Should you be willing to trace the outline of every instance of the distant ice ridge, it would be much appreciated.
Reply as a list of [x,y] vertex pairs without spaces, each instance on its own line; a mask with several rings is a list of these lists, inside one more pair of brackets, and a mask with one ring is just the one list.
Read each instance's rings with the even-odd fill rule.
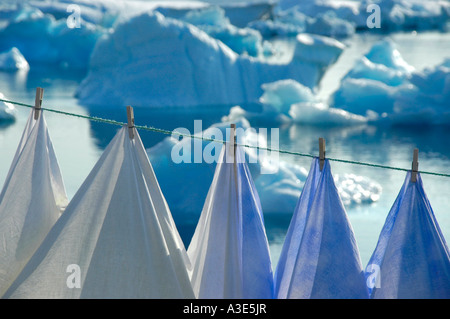
[[271,19],[257,20],[249,23],[248,27],[258,30],[264,37],[281,36],[289,36],[296,35],[300,33],[308,33],[341,38],[350,36],[355,33],[355,24],[339,17],[337,15],[334,11],[327,11],[309,16],[302,12],[298,6],[293,7],[283,11],[276,12]]
[[354,125],[367,123],[367,117],[351,113],[342,109],[329,107],[326,102],[319,100],[315,95],[311,89],[291,79],[262,84],[262,88],[264,92],[259,100],[263,106],[261,112],[253,112],[247,111],[238,106],[231,107],[229,115],[222,119],[231,121],[241,118],[247,118],[250,120],[257,120],[261,122],[284,123],[292,123],[318,125]]
[[[395,44],[389,37],[372,46],[369,52],[359,59],[352,68],[343,78],[339,87],[332,95],[328,101],[319,100],[313,90],[292,79],[280,80],[262,84],[263,93],[258,101],[262,104],[262,110],[258,112],[247,111],[239,106],[234,106],[228,115],[223,118],[226,120],[235,120],[243,117],[252,120],[275,123],[283,123],[287,122],[316,125],[360,125],[366,123],[396,125],[450,125],[450,108],[448,104],[450,97],[450,59],[448,58],[435,67],[430,67],[420,71],[416,70],[403,59]],[[315,56],[321,56],[319,51]]]
[[[188,218],[189,215],[197,217],[201,210],[214,174],[215,163],[207,163],[203,161],[195,163],[192,155],[190,163],[175,163],[171,158],[174,147],[178,150],[191,148],[192,151],[197,147],[204,152],[211,152],[211,145],[216,145],[219,149],[215,156],[219,156],[222,145],[217,143],[197,139],[185,138],[181,140],[171,137],[167,137],[162,142],[147,150],[150,159],[163,192],[174,215],[178,213],[183,213],[183,218]],[[265,160],[265,155],[253,148],[244,147],[246,159],[262,204],[263,213],[293,213],[308,173],[307,169],[281,159],[276,163]],[[336,184],[341,195],[343,203],[347,205],[372,203],[378,200],[382,190],[381,186],[368,178],[351,174],[336,176]],[[242,117],[232,122],[236,124],[237,129],[241,128],[245,130],[243,135],[238,135],[238,143],[249,145],[265,147],[271,147],[270,143],[258,132],[250,129],[249,121]],[[222,133],[223,139],[228,139],[226,132],[231,122],[221,122],[213,125],[202,132],[202,136],[216,138],[212,135],[213,129],[219,129]],[[277,165],[279,169],[275,174],[261,174],[262,165]]]
[[13,7],[9,9],[2,9],[0,17],[0,52],[9,50],[14,47],[18,49],[26,60],[31,64],[50,64],[55,66],[59,66],[77,68],[85,68],[88,64],[89,58],[92,50],[98,38],[103,32],[100,27],[83,20],[83,28],[68,28],[66,18],[56,19],[53,15],[45,14],[37,8],[28,5]]
[[319,82],[327,68],[335,62],[345,47],[342,43],[334,39],[322,36],[303,34],[297,37],[292,60],[287,63],[277,63],[238,54],[225,45],[193,25],[165,17],[157,11],[138,15],[116,26],[113,32],[104,36],[98,41],[91,58],[89,73],[77,90],[77,96],[84,105],[123,105],[127,104],[143,106],[183,106],[250,103],[257,102],[262,93],[261,84],[283,79],[293,79],[310,88],[314,88]]
[[333,11],[339,19],[353,23],[357,30],[361,30],[368,29],[367,23],[367,19],[373,11],[367,9],[369,5],[374,4],[378,5],[380,9],[381,25],[380,31],[417,30],[417,31],[434,29],[441,30],[447,30],[450,16],[450,2],[441,0],[432,1],[414,0],[374,0],[360,1],[338,0],[317,0],[300,2],[297,0],[280,0],[276,8],[276,12],[283,12],[290,9],[295,8],[308,16],[314,16]]
[[205,32],[212,37],[221,41],[238,54],[247,54],[256,57],[263,55],[270,54],[271,50],[269,42],[263,41],[261,34],[256,30],[249,28],[239,28],[230,23],[230,19],[226,15],[225,9],[214,5],[203,8],[188,10],[183,16],[179,18],[182,21],[193,24]]
[[368,53],[360,59],[342,80],[339,88],[333,95],[330,102],[333,107],[340,108],[358,115],[365,116],[370,121],[392,124],[439,124],[450,125],[450,109],[448,103],[450,99],[450,60],[447,59],[437,66],[427,68],[422,71],[415,70],[404,61],[392,40],[386,39],[374,45]]
[[14,47],[9,50],[5,52],[1,52],[0,55],[0,71],[16,71],[20,70],[27,71],[29,70],[29,64],[17,48]]

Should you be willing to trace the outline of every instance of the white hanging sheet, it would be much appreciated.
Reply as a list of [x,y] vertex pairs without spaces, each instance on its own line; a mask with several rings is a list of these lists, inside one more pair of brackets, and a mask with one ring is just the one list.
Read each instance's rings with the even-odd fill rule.
[[387,217],[379,238],[377,245],[366,267],[366,276],[371,298],[380,299],[392,298],[399,299],[450,299],[450,253],[423,187],[422,179],[418,172],[416,182],[410,182],[412,173],[408,172],[403,185]]
[[134,129],[134,140],[129,139],[128,128],[123,127],[112,140],[91,172],[35,254],[4,296],[8,298],[194,298],[187,270],[188,257],[137,131]]
[[244,153],[240,147],[236,147],[235,162],[227,162],[226,147],[222,148],[215,174],[194,234],[188,249],[188,254],[192,264],[191,279],[195,294],[199,298],[229,299],[234,298],[246,299],[250,298],[265,299],[273,297],[273,277],[268,242],[265,231],[260,201],[244,158]]
[[38,120],[34,120],[34,109],[30,114],[0,195],[0,297],[6,291],[36,250],[60,215],[61,211],[67,204],[67,197],[58,164],[49,135],[43,112],[39,116]]
[[368,298],[368,292],[366,286],[358,249],[352,228],[335,185],[328,160],[325,160],[323,170],[320,171],[319,158],[314,158],[312,165],[290,224],[275,273],[275,297],[281,299],[345,299]]

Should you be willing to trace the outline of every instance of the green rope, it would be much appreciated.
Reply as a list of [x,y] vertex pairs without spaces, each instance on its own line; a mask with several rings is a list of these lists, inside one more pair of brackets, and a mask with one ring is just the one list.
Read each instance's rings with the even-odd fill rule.
[[[166,130],[150,126],[135,125],[135,128],[138,129],[171,135],[175,134],[179,136],[193,138],[212,142],[225,143],[226,141],[201,136]],[[121,126],[127,125],[127,123],[103,118],[78,114],[42,107],[41,110],[43,110],[59,114],[81,118],[86,119],[91,121]],[[328,161],[332,161],[363,166],[409,172],[411,170],[409,169],[370,163],[334,158],[327,157]],[[313,158],[318,157],[310,154],[291,151],[279,149],[275,149],[267,147],[263,147],[245,144],[236,143],[236,145],[243,147],[275,152],[297,156]],[[30,108],[34,108],[34,105],[25,104],[0,98],[0,101],[3,102]],[[450,174],[440,173],[425,171],[418,171],[419,173],[424,174],[445,177],[450,177]]]

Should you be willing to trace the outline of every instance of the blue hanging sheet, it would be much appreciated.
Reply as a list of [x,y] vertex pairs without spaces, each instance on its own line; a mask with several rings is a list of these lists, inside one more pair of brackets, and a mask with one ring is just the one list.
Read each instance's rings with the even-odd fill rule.
[[450,298],[450,258],[449,250],[438,224],[429,201],[425,193],[419,172],[416,183],[410,182],[411,175],[409,171],[399,194],[392,207],[387,217],[374,252],[366,268],[366,278],[371,298],[427,299],[432,298]]
[[263,217],[259,199],[244,157],[244,153],[240,147],[236,147],[236,156],[235,163],[227,162],[225,147],[223,147],[211,187],[209,191],[196,229],[188,249],[188,254],[192,263],[191,280],[194,291],[198,298],[240,298],[265,299],[273,297],[273,276],[268,243],[263,222]]
[[353,231],[333,180],[328,160],[325,160],[323,170],[320,171],[319,159],[315,158],[292,218],[282,250],[275,274],[275,292],[277,299],[298,298],[307,299],[311,298],[329,299],[368,298],[368,293],[358,250]]

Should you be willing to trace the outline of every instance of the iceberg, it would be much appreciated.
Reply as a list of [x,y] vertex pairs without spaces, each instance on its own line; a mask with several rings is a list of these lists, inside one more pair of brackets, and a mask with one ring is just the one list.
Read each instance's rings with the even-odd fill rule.
[[185,2],[181,1],[153,1],[149,2],[157,4],[155,9],[167,17],[179,19],[191,11],[201,9],[208,9],[212,7],[219,7],[224,11],[226,19],[234,26],[241,28],[245,28],[250,23],[264,18],[272,14],[275,4],[273,3],[262,1],[250,1],[246,2],[242,1],[194,1],[190,0]]
[[0,53],[0,71],[16,71],[20,70],[27,71],[29,70],[29,64],[17,48],[13,47],[8,51]]
[[439,30],[447,30],[450,14],[450,3],[446,1],[398,0],[376,0],[360,1],[338,0],[318,0],[301,2],[294,0],[280,0],[275,8],[275,13],[280,13],[289,10],[295,9],[309,16],[313,17],[317,15],[332,12],[339,18],[354,24],[357,30],[374,30],[369,28],[367,24],[367,20],[372,13],[371,9],[368,10],[369,5],[377,5],[379,9],[381,25],[379,30],[386,31],[413,30],[421,31],[434,29]]
[[239,28],[231,24],[229,19],[225,15],[225,10],[218,6],[210,6],[208,7],[189,11],[182,17],[179,20],[195,25],[212,37],[221,41],[238,54],[247,54],[256,57],[263,55],[265,51],[263,47],[268,45],[263,40],[261,34],[256,30],[249,28]]
[[103,28],[97,26],[84,20],[82,28],[68,28],[66,18],[62,18],[58,20],[53,16],[49,14],[45,14],[37,8],[29,7],[17,7],[2,24],[4,25],[0,30],[0,51],[4,51],[15,47],[20,51],[31,66],[34,64],[49,64],[57,66],[73,68],[86,68],[92,51],[97,40],[104,31]]
[[[3,102],[0,102],[0,124],[6,123],[14,121],[16,117],[15,113],[16,113],[15,107],[10,103],[5,102],[1,101]],[[3,93],[0,92],[0,99],[4,99],[7,100]]]
[[392,40],[386,39],[374,45],[368,53],[355,63],[354,67],[344,76],[339,87],[332,95],[330,105],[368,118],[369,121],[394,125],[450,125],[450,110],[447,104],[450,94],[450,71],[448,59],[433,67],[428,67],[422,70],[416,70],[404,61]]
[[292,123],[316,125],[354,125],[367,123],[368,119],[367,117],[351,113],[342,109],[329,107],[325,102],[319,100],[315,95],[311,89],[291,79],[262,84],[262,88],[264,92],[258,101],[262,104],[262,110],[259,112],[246,111],[239,106],[232,107],[228,116],[224,116],[225,120],[237,119],[244,117],[252,121],[256,121],[264,123],[281,124]]
[[331,108],[327,105],[323,103],[310,103],[296,103],[291,106],[289,114],[295,123],[318,125],[325,125],[329,126],[336,125],[355,125],[364,124],[368,121],[366,117],[351,113],[341,109],[335,108]]
[[253,21],[248,24],[248,27],[258,30],[264,37],[283,36],[294,36],[300,33],[307,33],[321,35],[336,38],[343,38],[351,36],[355,33],[355,27],[353,23],[338,17],[334,11],[328,11],[312,16],[306,15],[295,6],[287,10],[274,13],[270,19],[266,19]]
[[273,81],[292,78],[312,89],[318,84],[329,65],[335,62],[344,49],[344,45],[339,41],[326,37],[311,35],[299,35],[296,41],[292,60],[286,63],[270,62],[245,55],[239,55],[224,44],[193,25],[165,17],[157,11],[138,15],[118,25],[113,32],[102,37],[98,42],[91,56],[89,73],[77,89],[76,95],[83,105],[129,105],[155,107],[213,105],[221,104],[228,105],[257,102],[262,93],[261,84]]

